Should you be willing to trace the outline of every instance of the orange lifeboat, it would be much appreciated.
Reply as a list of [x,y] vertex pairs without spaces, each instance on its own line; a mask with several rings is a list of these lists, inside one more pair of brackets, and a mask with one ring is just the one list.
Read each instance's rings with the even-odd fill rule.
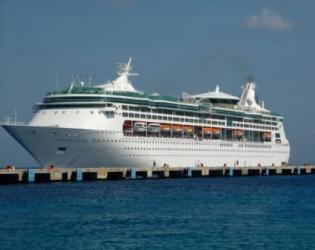
[[242,137],[243,135],[243,131],[238,129],[234,130],[233,131],[233,135],[236,137]]
[[186,126],[188,125],[184,126],[183,125],[183,129],[185,133],[192,133],[193,131],[193,126]]
[[180,125],[173,124],[172,126],[172,130],[173,132],[177,132],[177,133],[182,131],[182,126]]
[[202,128],[202,132],[206,135],[214,134],[216,135],[221,133],[221,129],[219,128],[210,128],[204,127],[206,128]]
[[208,127],[203,127],[202,130],[205,135],[209,135],[213,133],[213,129]]
[[219,135],[221,133],[221,129],[219,128],[212,128],[212,133],[216,135]]
[[160,124],[160,130],[163,132],[169,132],[171,129],[171,125],[169,124]]

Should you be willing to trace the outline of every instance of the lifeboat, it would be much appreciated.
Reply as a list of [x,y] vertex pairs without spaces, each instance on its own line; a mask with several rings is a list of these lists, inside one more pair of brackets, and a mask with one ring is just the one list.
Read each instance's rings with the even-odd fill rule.
[[192,133],[193,131],[193,126],[183,126],[183,129],[185,133]]
[[124,121],[123,125],[123,129],[131,129],[132,127],[132,121],[127,120],[125,121]]
[[180,125],[173,124],[172,127],[172,131],[176,133],[178,133],[182,132],[182,126]]
[[221,133],[221,129],[219,128],[212,128],[212,133],[215,135],[220,135]]
[[242,137],[243,135],[243,131],[238,129],[233,131],[233,135],[238,138]]
[[147,128],[149,133],[159,133],[160,131],[160,124],[154,123],[149,123]]
[[160,124],[160,130],[163,132],[170,132],[171,128],[171,125],[169,124]]
[[217,135],[221,133],[221,129],[219,128],[210,128],[204,127],[206,128],[202,128],[202,132],[206,135],[210,135],[212,134]]
[[211,129],[213,128],[206,127],[202,128],[203,134],[208,135],[212,134],[213,130]]
[[134,131],[137,132],[146,132],[147,128],[147,124],[144,122],[135,122],[133,126]]
[[263,132],[262,134],[262,138],[267,141],[271,141],[272,135],[272,133],[270,132]]

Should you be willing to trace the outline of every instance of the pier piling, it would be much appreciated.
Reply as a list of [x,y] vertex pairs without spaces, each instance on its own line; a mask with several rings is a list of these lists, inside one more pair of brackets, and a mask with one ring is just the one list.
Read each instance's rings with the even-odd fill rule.
[[33,183],[35,180],[35,173],[34,169],[28,169],[27,174],[27,179],[29,183]]
[[76,181],[82,181],[83,180],[83,176],[82,171],[80,168],[77,168],[76,171]]
[[187,169],[187,177],[192,177],[192,169],[193,168],[189,167]]
[[231,166],[230,165],[228,174],[230,177],[234,175],[234,168],[235,167]]
[[301,167],[299,166],[297,166],[296,171],[297,171],[297,175],[301,175]]
[[132,179],[136,179],[137,175],[137,172],[135,168],[131,168],[130,172],[131,170],[130,178]]

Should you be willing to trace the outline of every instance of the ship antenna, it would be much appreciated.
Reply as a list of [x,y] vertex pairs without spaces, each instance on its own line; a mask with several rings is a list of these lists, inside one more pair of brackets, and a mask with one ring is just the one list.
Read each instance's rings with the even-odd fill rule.
[[73,74],[72,79],[70,86],[68,90],[69,95],[70,94],[74,86],[75,82],[75,74],[74,76]]
[[76,74],[73,74],[72,76],[72,80],[71,85],[75,85],[76,83],[76,76],[77,78]]
[[17,124],[17,109],[15,109],[14,112],[14,123]]
[[55,82],[56,88],[58,91],[59,81],[59,71],[58,73],[59,69],[58,71],[58,66],[56,63],[55,77]]
[[131,66],[132,58],[133,57],[130,57],[127,64],[119,63],[118,66],[119,64],[119,69],[117,73],[120,76],[137,76],[140,74],[136,73],[131,73],[132,69],[132,64]]
[[89,81],[88,84],[90,88],[91,84],[91,83],[94,77],[94,76],[90,74],[89,77]]

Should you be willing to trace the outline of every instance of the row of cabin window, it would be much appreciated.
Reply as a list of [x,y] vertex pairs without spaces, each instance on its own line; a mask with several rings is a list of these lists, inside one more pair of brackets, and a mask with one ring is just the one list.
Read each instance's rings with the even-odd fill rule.
[[235,124],[234,126],[238,127],[247,128],[263,129],[268,130],[278,130],[278,128],[276,127],[264,126],[258,125],[242,124]]
[[[131,113],[123,112],[123,117],[134,118],[153,119],[169,121],[185,122],[205,124],[220,125],[225,125],[225,122],[221,121],[205,120],[203,121],[199,119],[199,120],[187,118],[182,118],[166,116],[160,116],[144,114],[135,113]],[[277,130],[279,129],[277,127],[273,127],[254,125],[243,124],[237,126],[241,127],[249,128]]]
[[139,107],[133,106],[129,106],[129,108],[128,110],[128,106],[124,105],[122,107],[123,110],[146,112],[146,113],[163,114],[170,115],[187,116],[199,118],[203,118],[201,117],[208,119],[212,118],[214,119],[225,120],[225,118],[224,116],[216,115],[198,114],[190,112],[178,111],[167,110],[159,109],[154,109]]
[[[183,151],[187,152],[185,151],[208,152],[218,152],[222,151],[227,152],[241,153],[245,152],[242,150],[222,149],[218,149],[214,148],[215,149],[210,149],[196,148],[198,149],[190,148],[181,148],[183,149],[175,148],[151,148],[133,147],[127,147],[123,149],[126,150],[130,150],[149,151]],[[257,150],[246,150],[246,152],[254,152],[267,153],[272,152],[259,149],[255,149]],[[282,152],[284,151],[280,151],[278,152]]]
[[[129,111],[137,111],[151,113],[151,114],[149,115],[155,114],[159,115],[164,114],[174,115],[183,116],[188,116],[200,119],[202,118],[205,119],[212,119],[223,120],[227,119],[223,116],[213,115],[205,115],[207,114],[201,115],[194,115],[193,113],[176,111],[173,112],[168,110],[165,111],[161,110],[156,110],[152,109],[152,114],[149,108],[145,108],[133,107],[133,109],[129,109]],[[237,125],[242,126],[244,121],[245,122],[257,124],[260,124],[277,126],[277,123],[275,122],[266,121],[262,120],[253,120],[245,118],[244,120],[241,118],[233,117],[233,122]],[[141,114],[135,113],[136,117],[143,115],[144,114]],[[125,117],[128,117],[127,113],[125,112],[123,113]],[[128,114],[132,114],[134,113],[130,113]],[[192,119],[190,118],[190,120],[194,120]],[[122,109],[125,110],[127,109]],[[163,116],[158,116],[161,117]],[[154,119],[156,118],[151,118]],[[161,119],[163,118],[158,118]]]
[[[225,116],[219,115],[200,114],[196,113],[180,111],[176,111],[159,109],[152,109],[143,107],[131,106],[122,105],[122,110],[131,111],[137,111],[149,113],[164,114],[174,115],[185,116],[189,116],[199,118],[210,119],[214,119],[225,120],[226,118]],[[268,120],[268,121],[253,119],[243,118],[237,117],[233,117],[233,121],[242,122],[248,122],[272,125],[276,126],[278,124],[275,122],[269,122],[271,121],[275,121],[278,119],[275,117],[271,117],[269,118],[265,117],[264,119]]]
[[[111,142],[122,143],[138,143],[145,144],[143,143],[160,144],[164,144],[183,145],[192,145],[205,146],[209,145],[208,143],[194,142],[181,142],[163,141],[165,142],[157,141],[148,141],[144,140],[140,141],[136,140],[125,140],[101,139],[103,140],[98,139],[94,139],[91,141],[96,142],[107,142],[107,143]],[[271,146],[269,145],[243,144],[239,144],[239,147],[254,148],[271,148]],[[230,143],[219,143],[221,144],[212,145],[210,146],[221,147],[230,147],[234,146]],[[163,149],[165,148],[160,148]]]
[[133,113],[129,113],[123,112],[123,117],[135,118],[152,119],[170,121],[182,122],[199,123],[203,123],[219,125],[225,125],[225,122],[221,121],[205,121],[188,118],[183,118],[168,116],[161,116],[145,114]]
[[[128,113],[124,112],[123,115],[125,117],[135,118],[154,119],[163,120],[174,121],[189,122],[193,123],[193,122],[210,124],[219,125],[225,125],[225,122],[217,121],[212,121],[206,120],[208,121],[203,121],[199,119],[198,120],[189,118],[182,118],[166,116],[160,116],[144,114],[134,113]],[[270,128],[266,126],[252,125],[245,124],[239,123],[235,123],[236,126],[248,128],[257,128],[264,129],[279,130],[275,127]],[[262,121],[263,124],[271,125],[271,124],[275,126],[278,124],[276,123],[272,122],[264,122]],[[222,119],[222,117],[218,116],[211,116],[212,119]],[[67,112],[63,109],[62,114],[64,114]],[[55,111],[54,114],[58,114],[58,111]],[[90,111],[91,114],[94,114],[94,111]],[[77,109],[76,111],[77,115],[79,112]],[[246,122],[251,121],[246,119]],[[44,114],[47,112],[45,111],[42,113]],[[206,118],[204,119],[208,119],[210,118]],[[101,114],[101,112],[98,113]]]
[[[205,154],[206,155],[184,154],[122,154],[122,157],[183,157],[187,158],[198,157],[209,157],[209,155]],[[219,154],[215,154],[211,156],[212,158],[215,157],[234,157],[234,156],[222,154],[218,155]],[[281,153],[283,152],[271,151],[267,153],[269,154],[264,156],[265,157],[271,157],[273,156],[272,153]],[[246,157],[253,158],[258,158],[263,156],[261,155],[256,154],[254,155],[249,155]],[[250,153],[258,153],[260,152],[252,151],[247,151]]]

